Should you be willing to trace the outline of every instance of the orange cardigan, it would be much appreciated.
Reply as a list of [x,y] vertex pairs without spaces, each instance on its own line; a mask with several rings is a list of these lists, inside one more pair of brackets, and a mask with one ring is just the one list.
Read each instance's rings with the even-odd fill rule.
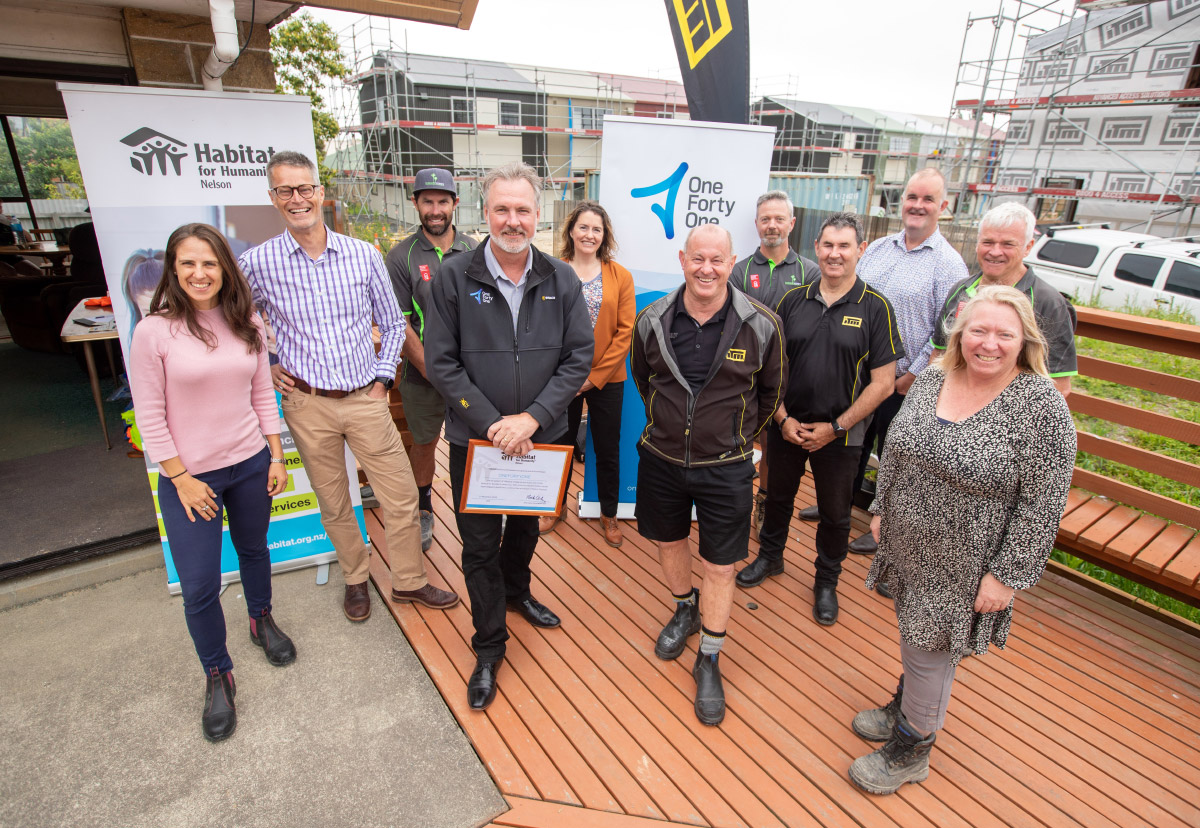
[[608,383],[626,380],[626,358],[630,349],[636,310],[633,279],[630,271],[615,262],[602,263],[602,301],[594,330],[595,346],[592,368],[588,378],[596,388],[602,388]]

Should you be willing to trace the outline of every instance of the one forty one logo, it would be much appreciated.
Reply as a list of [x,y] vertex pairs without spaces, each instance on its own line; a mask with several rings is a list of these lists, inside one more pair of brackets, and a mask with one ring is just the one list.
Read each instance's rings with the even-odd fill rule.
[[[737,202],[723,198],[724,182],[707,180],[698,175],[687,177],[687,196],[684,223],[689,229],[707,223],[719,224],[721,218],[729,218]],[[650,210],[660,219],[667,240],[673,239],[675,235],[675,216],[678,196],[689,166],[686,161],[680,163],[675,171],[658,183],[632,189],[629,194],[634,198],[644,198],[662,193],[666,194],[664,204],[650,204]]]
[[147,127],[143,127],[122,138],[120,142],[134,149],[130,157],[130,164],[138,172],[148,176],[154,175],[156,165],[160,175],[168,175],[168,162],[176,175],[182,175],[181,160],[189,155],[181,149],[187,145],[183,142]]

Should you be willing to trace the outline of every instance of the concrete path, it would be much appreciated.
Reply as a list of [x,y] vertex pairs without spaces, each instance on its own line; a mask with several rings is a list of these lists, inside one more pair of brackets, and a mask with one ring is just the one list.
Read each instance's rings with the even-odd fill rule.
[[273,668],[250,641],[240,584],[232,584],[222,596],[237,684],[238,728],[229,740],[213,745],[199,731],[205,680],[185,628],[181,600],[166,593],[164,568],[159,567],[0,611],[0,826],[290,826],[465,828],[482,825],[507,807],[404,637],[373,591],[374,613],[363,625],[346,622],[341,610],[342,583],[335,564],[328,586],[316,586],[313,568],[274,577],[274,617],[297,643],[298,661],[285,668]]

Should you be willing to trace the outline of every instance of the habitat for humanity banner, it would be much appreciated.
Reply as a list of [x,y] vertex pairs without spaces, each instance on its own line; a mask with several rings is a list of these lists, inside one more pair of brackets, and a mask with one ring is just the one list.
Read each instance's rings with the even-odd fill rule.
[[[60,84],[87,192],[126,364],[134,326],[147,314],[151,298],[162,275],[165,244],[170,233],[184,223],[201,222],[216,226],[229,240],[235,256],[283,231],[282,221],[269,199],[265,165],[272,152],[295,149],[315,158],[309,101],[306,97],[88,85]],[[282,442],[290,478],[286,492],[274,498],[268,540],[274,572],[328,561],[337,557],[320,521],[317,500],[283,419]],[[239,567],[225,524],[221,565],[223,581],[237,580]],[[179,592],[178,577],[159,511],[159,525],[171,592]],[[152,457],[145,458],[156,509],[158,472]],[[350,488],[360,526],[365,530],[358,485]],[[351,481],[357,481],[353,457],[347,454],[347,466]]]
[[[703,224],[718,224],[732,233],[735,259],[747,257],[759,246],[755,227],[756,199],[768,189],[774,130],[768,127],[608,115],[604,119],[600,189],[600,200],[610,215],[619,249],[617,258],[633,275],[638,311],[683,283],[680,256],[688,231]],[[637,438],[645,424],[643,404],[631,384],[624,396],[619,517],[632,517],[632,505],[636,498]],[[585,483],[579,511],[583,517],[599,517],[592,448],[589,435]]]

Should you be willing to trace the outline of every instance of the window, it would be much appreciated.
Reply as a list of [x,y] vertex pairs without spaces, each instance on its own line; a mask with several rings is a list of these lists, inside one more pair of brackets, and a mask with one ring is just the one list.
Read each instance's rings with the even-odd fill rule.
[[911,139],[903,136],[898,137],[894,136],[889,138],[889,152],[896,154],[909,152],[911,148]]
[[1039,260],[1081,268],[1086,268],[1093,264],[1099,251],[1097,246],[1065,241],[1054,239],[1050,239],[1042,246],[1037,255]]
[[1194,298],[1200,298],[1200,266],[1181,261],[1177,261],[1172,264],[1165,286],[1165,290],[1184,296]]
[[606,114],[611,114],[611,110],[602,108],[592,107],[578,107],[578,117],[576,121],[576,127],[588,130],[603,130],[603,119]]
[[475,110],[473,98],[453,97],[451,100],[451,120],[455,123],[475,123]]
[[1120,280],[1146,286],[1152,286],[1164,260],[1159,257],[1140,254],[1123,254],[1116,268],[1115,275]]
[[521,105],[519,101],[507,101],[501,100],[499,103],[499,121],[501,126],[519,126],[521,123]]

